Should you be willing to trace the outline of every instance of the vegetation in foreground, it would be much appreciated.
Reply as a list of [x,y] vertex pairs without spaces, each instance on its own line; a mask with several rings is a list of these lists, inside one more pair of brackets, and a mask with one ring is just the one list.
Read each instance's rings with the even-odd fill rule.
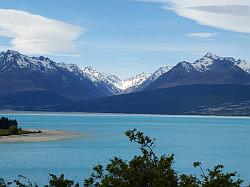
[[20,127],[18,127],[18,124],[16,120],[13,120],[5,117],[1,117],[0,120],[0,137],[2,136],[19,135],[35,133],[41,133],[41,131],[32,131],[24,130]]
[[[141,154],[135,156],[129,161],[116,157],[112,158],[107,166],[98,165],[93,168],[93,172],[88,179],[84,179],[84,187],[240,187],[244,180],[239,179],[236,172],[228,173],[223,172],[224,165],[218,165],[211,169],[204,170],[200,162],[194,162],[193,166],[199,169],[201,173],[200,176],[196,176],[187,174],[181,174],[173,169],[174,155],[167,155],[157,156],[154,151],[155,144],[153,139],[134,129],[126,132],[125,133],[129,140],[138,144],[141,152]],[[57,177],[56,175],[50,174],[50,178],[47,187],[76,187],[80,186],[78,182],[75,184],[73,180],[64,179],[64,175]],[[0,179],[0,187],[5,187],[9,185],[15,185],[18,187],[37,187],[38,185],[30,181],[26,178],[19,175],[19,179],[7,183],[2,179]]]

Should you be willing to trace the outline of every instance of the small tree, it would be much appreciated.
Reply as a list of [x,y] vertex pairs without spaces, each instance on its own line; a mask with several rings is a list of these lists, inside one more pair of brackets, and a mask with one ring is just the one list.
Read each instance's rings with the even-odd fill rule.
[[9,134],[12,135],[18,135],[18,127],[16,126],[11,126],[9,129]]
[[0,120],[0,129],[8,129],[12,126],[18,126],[18,124],[16,120],[13,120],[6,117],[1,117]]

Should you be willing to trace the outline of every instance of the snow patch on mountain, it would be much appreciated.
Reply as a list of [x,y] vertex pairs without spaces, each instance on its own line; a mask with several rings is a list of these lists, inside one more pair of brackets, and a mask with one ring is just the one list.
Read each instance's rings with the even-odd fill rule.
[[100,72],[99,72],[91,67],[86,67],[82,69],[82,75],[88,77],[91,81],[96,82],[101,81],[105,81],[105,75]]
[[166,67],[161,67],[151,74],[149,78],[148,78],[151,82],[156,80],[157,79],[163,74],[171,70],[173,68],[170,66],[164,66]]
[[121,83],[120,87],[123,91],[124,90],[131,88],[136,87],[143,83],[150,75],[146,73],[142,72],[144,73],[137,74],[137,75],[125,80],[122,80]]
[[244,60],[235,60],[234,58],[230,57],[221,57],[216,55],[212,53],[207,53],[204,57],[190,64],[198,71],[203,72],[209,70],[209,69],[214,62],[219,61],[225,61],[230,62],[237,66],[248,73],[250,73],[250,63]]
[[214,60],[218,60],[220,58],[216,55],[211,53],[207,53],[204,57],[196,61],[192,64],[191,64],[196,70],[201,72],[205,71],[209,69],[209,65],[210,66],[213,64]]
[[245,71],[250,74],[250,63],[244,60],[237,60],[236,63],[236,65]]
[[28,68],[33,71],[42,71],[40,72],[54,71],[59,70],[57,69],[62,68],[71,72],[79,73],[81,71],[80,70],[75,64],[57,63],[55,62],[46,57],[41,56],[39,57],[29,57],[25,55],[23,55],[16,51],[8,50],[9,51],[0,53],[0,60],[2,63],[1,65],[5,70],[7,66],[8,67],[21,68],[21,69]]
[[194,68],[195,69],[191,63],[184,61],[183,61],[179,63],[182,68],[187,72],[191,72]]
[[102,81],[112,85],[121,91],[137,86],[144,82],[150,75],[149,75],[145,73],[141,73],[128,79],[122,80],[116,76],[115,75],[111,75],[104,73],[102,73],[96,70],[91,67],[86,67],[82,69],[83,75],[86,76],[94,82],[98,82]]

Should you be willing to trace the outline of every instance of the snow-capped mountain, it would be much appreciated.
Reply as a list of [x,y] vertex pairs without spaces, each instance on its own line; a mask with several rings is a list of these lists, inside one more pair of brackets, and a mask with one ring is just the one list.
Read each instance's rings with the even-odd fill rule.
[[239,67],[245,71],[250,74],[250,63],[244,60],[240,60],[240,59],[236,61],[235,64]]
[[144,73],[140,73],[128,79],[124,80],[121,81],[121,86],[120,88],[125,91],[126,90],[131,89],[131,90],[137,87],[145,81],[150,75],[143,72]]
[[127,79],[122,80],[116,76],[115,75],[111,75],[104,73],[102,73],[96,70],[91,67],[86,67],[82,69],[83,76],[85,76],[87,77],[95,83],[98,84],[101,82],[104,82],[109,85],[112,86],[115,91],[114,94],[116,94],[120,92],[123,93],[125,90],[134,88],[138,86],[144,82],[150,75],[149,75],[145,73],[140,73],[134,76]]
[[[123,80],[114,75],[110,75],[105,73],[100,72],[91,67],[87,67],[80,69],[76,64],[59,63],[55,62],[48,58],[43,56],[37,57],[30,57],[22,54],[16,51],[8,50],[8,51],[0,53],[0,72],[3,74],[7,72],[15,72],[21,76],[21,72],[25,73],[27,76],[27,72],[31,73],[32,75],[30,79],[32,89],[47,89],[43,88],[37,87],[38,80],[34,81],[35,77],[40,77],[37,75],[43,75],[43,77],[48,77],[57,74],[61,74],[56,78],[60,78],[63,84],[69,84],[70,81],[67,80],[67,76],[63,74],[65,74],[76,77],[81,81],[86,83],[91,84],[92,89],[97,89],[94,91],[94,95],[100,96],[104,96],[115,95],[121,93],[125,93],[131,92],[149,78],[154,81],[159,75],[165,71],[164,68],[159,70],[153,74],[140,73],[130,78]],[[83,94],[83,96],[78,96],[70,99],[85,99],[85,95],[93,94],[89,92],[88,94]],[[87,96],[86,99],[91,98],[93,96]],[[36,86],[32,83],[36,82]],[[15,90],[14,85],[12,90]],[[86,86],[82,86],[81,90],[82,89]],[[90,89],[89,88],[84,90],[86,91]],[[55,88],[60,85],[59,83]],[[23,90],[29,89],[28,87]],[[47,84],[51,84],[52,81]],[[44,82],[44,86],[46,87]]]
[[[45,57],[29,57],[25,55],[20,54],[19,52],[8,50],[8,51],[0,53],[0,81],[1,87],[0,94],[6,94],[12,92],[28,91],[41,90],[53,93],[74,101],[76,100],[98,98],[98,97],[111,96],[120,92],[116,88],[102,80],[101,75],[99,78],[94,70],[91,72],[86,70],[85,72],[80,69],[76,64],[57,63]],[[100,80],[97,84],[92,77],[95,77]],[[94,76],[90,76],[91,73]]]
[[146,79],[139,85],[135,87],[132,91],[135,92],[141,91],[146,87],[157,79],[162,75],[165,73],[166,73],[171,70],[172,67],[170,66],[164,66],[166,67],[161,67],[154,72],[149,75],[147,79]]
[[161,67],[151,74],[149,78],[148,79],[152,81],[152,82],[159,78],[161,75],[171,70],[173,68],[170,66],[164,66],[166,67]]
[[117,77],[114,75],[109,75],[105,73],[102,73],[96,70],[91,67],[86,67],[82,69],[82,75],[87,78],[91,80],[95,85],[108,88],[113,95],[120,93],[121,91],[118,85],[121,80]]
[[165,73],[156,80],[146,87],[145,89],[153,89],[158,88],[171,87],[180,85],[195,84],[250,84],[250,63],[243,60],[236,60],[231,57],[220,57],[216,55],[208,52],[205,56],[198,60],[193,63],[191,63],[184,61],[179,63],[166,73]]
[[208,70],[209,66],[213,64],[214,61],[220,59],[218,58],[221,58],[216,55],[211,53],[207,53],[204,57],[196,61],[192,64],[191,64],[187,62],[187,65],[188,63],[190,67],[190,65],[198,71],[202,71],[201,72]]
[[9,68],[15,68],[26,69],[28,68],[33,71],[45,72],[49,72],[56,71],[59,69],[64,69],[74,73],[79,74],[81,73],[81,70],[74,64],[57,63],[53,61],[46,57],[41,56],[39,57],[29,57],[25,55],[23,55],[16,51],[8,50],[5,52],[0,53],[0,59],[1,65],[0,63],[1,70],[0,68],[1,71],[5,71]]
[[158,69],[154,72],[150,74],[144,73],[144,72],[123,80],[118,77],[114,75],[110,75],[105,73],[100,72],[96,70],[91,67],[86,67],[82,69],[82,72],[84,76],[88,78],[93,82],[96,84],[101,84],[99,83],[103,82],[110,86],[114,92],[114,94],[127,93],[128,93],[141,90],[146,86],[157,79],[159,77],[163,74],[169,71],[172,68],[169,66],[165,66],[167,67],[162,67]]
[[243,60],[239,60],[229,57],[220,57],[212,53],[208,53],[200,59],[192,63],[184,61],[179,63],[173,67],[168,66],[160,68],[151,74],[143,73],[138,74],[130,78],[123,80],[116,76],[100,72],[91,67],[87,67],[80,69],[76,64],[58,63],[48,58],[42,56],[38,57],[30,57],[15,51],[10,50],[0,53],[0,85],[1,83],[0,96],[6,94],[19,95],[23,92],[33,98],[35,90],[36,97],[41,99],[41,93],[45,100],[51,95],[55,98],[57,97],[61,101],[65,99],[73,101],[94,99],[96,98],[145,90],[166,87],[190,84],[250,84],[250,63]]
[[189,65],[193,66],[197,71],[203,72],[209,70],[209,69],[214,62],[219,61],[226,61],[227,63],[231,63],[230,62],[242,69],[248,73],[250,73],[250,63],[244,60],[240,60],[240,59],[237,60],[231,57],[220,57],[212,53],[207,53],[204,57],[198,60],[193,63],[189,63]]

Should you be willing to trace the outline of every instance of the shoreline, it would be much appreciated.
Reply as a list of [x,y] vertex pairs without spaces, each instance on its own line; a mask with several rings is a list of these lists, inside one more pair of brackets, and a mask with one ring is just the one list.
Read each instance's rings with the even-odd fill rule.
[[[16,143],[33,142],[39,142],[56,141],[70,139],[76,138],[80,136],[80,134],[73,132],[69,132],[57,130],[40,130],[43,132],[39,133],[35,133],[19,135],[4,136],[0,137],[0,144],[5,143]],[[24,129],[30,131],[34,131],[34,129]]]
[[83,115],[92,116],[147,116],[166,117],[181,117],[204,118],[231,118],[235,119],[239,118],[248,119],[250,118],[250,116],[236,115],[232,116],[234,115],[208,115],[182,114],[143,114],[137,113],[139,114],[127,113],[101,113],[81,112],[60,112],[50,111],[52,112],[46,111],[30,111],[10,110],[0,110],[1,114],[12,115],[12,114],[19,115],[66,115],[85,116]]

